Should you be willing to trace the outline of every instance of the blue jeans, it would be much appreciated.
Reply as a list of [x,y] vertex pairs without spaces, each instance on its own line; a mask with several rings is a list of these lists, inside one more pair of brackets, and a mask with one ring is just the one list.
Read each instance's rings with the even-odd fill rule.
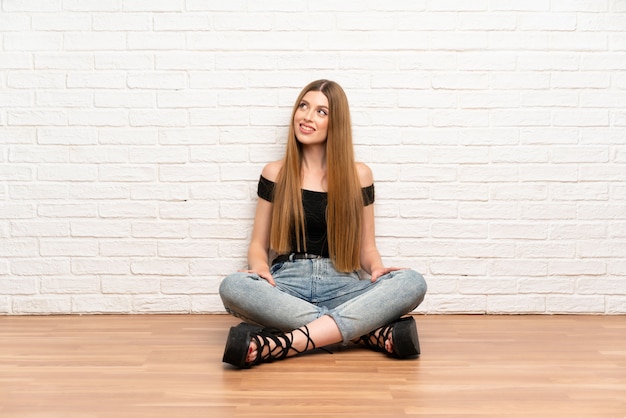
[[255,274],[240,272],[229,275],[221,283],[219,292],[226,310],[233,315],[247,322],[280,329],[285,332],[301,327],[324,315],[332,317],[340,330],[344,343],[359,337],[396,320],[415,309],[423,300],[427,287],[425,280],[420,274],[412,270],[398,270],[382,276],[374,284],[368,279],[360,279],[356,272],[342,273],[335,270],[330,260],[326,258],[288,261],[275,264],[270,269],[276,284],[276,288]]

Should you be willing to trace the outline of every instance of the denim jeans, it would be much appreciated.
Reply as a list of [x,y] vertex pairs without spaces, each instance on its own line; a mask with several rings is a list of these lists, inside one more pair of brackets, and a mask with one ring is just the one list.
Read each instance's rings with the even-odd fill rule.
[[326,258],[288,261],[275,264],[270,269],[276,284],[276,288],[255,274],[240,272],[229,275],[221,283],[219,292],[226,310],[233,315],[246,321],[267,327],[277,328],[285,332],[301,327],[324,315],[332,317],[340,330],[344,344],[396,320],[415,309],[423,300],[427,287],[425,280],[420,274],[412,270],[399,270],[380,277],[374,284],[368,279],[360,279],[357,273],[342,273],[335,270],[330,260]]

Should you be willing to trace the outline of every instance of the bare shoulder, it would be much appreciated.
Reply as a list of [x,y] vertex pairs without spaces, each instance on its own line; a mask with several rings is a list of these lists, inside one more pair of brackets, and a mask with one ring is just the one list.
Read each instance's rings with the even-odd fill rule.
[[374,179],[373,178],[373,174],[369,166],[361,162],[357,162],[356,165],[357,174],[361,185],[361,187],[367,187],[373,184]]
[[262,176],[268,180],[275,182],[281,169],[283,165],[283,160],[277,160],[266,164],[262,171]]

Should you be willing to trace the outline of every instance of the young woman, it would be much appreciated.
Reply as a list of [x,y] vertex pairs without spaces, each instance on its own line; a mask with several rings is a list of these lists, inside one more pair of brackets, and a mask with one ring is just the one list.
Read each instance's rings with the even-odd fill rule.
[[[230,329],[222,361],[241,368],[288,357],[329,344],[355,342],[398,358],[411,358],[419,355],[419,342],[413,316],[403,317],[421,303],[426,292],[426,283],[420,274],[411,270],[384,266],[375,242],[373,201],[374,189],[372,171],[364,164],[354,162],[350,114],[347,98],[341,87],[333,81],[317,80],[302,89],[293,109],[284,159],[266,164],[262,171],[258,186],[258,201],[248,256],[248,269],[228,276],[222,281],[219,292],[227,312],[246,321]],[[366,272],[368,278],[360,278],[358,271]]]

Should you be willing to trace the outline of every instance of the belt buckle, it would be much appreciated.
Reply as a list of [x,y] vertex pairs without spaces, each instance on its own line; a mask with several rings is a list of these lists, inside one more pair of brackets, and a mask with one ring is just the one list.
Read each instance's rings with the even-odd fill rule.
[[294,260],[295,253],[290,253],[288,257],[288,260],[291,262],[295,261]]

